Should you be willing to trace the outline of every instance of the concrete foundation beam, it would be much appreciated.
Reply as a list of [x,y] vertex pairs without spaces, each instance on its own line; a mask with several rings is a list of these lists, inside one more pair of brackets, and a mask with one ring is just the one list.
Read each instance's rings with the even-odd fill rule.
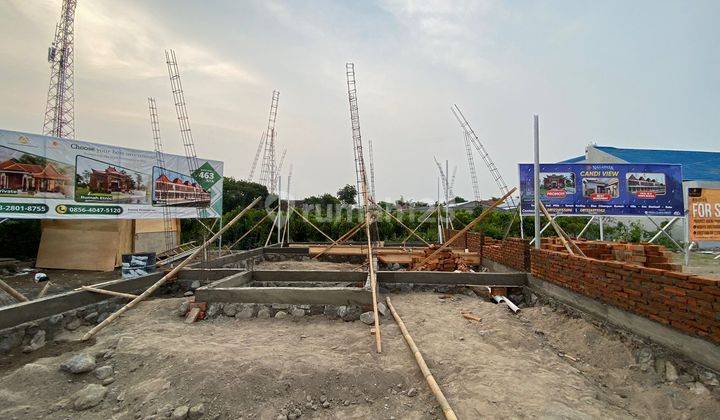
[[372,305],[372,295],[370,291],[362,288],[331,287],[238,287],[236,288],[200,288],[195,291],[196,301],[211,302],[231,302],[240,303],[287,304],[348,305]]
[[376,274],[379,284],[388,283],[436,284],[441,285],[469,285],[482,286],[505,287],[521,287],[527,285],[527,274],[518,272],[500,273],[490,272],[470,273],[407,271],[381,271]]
[[[26,302],[18,303],[0,308],[0,331],[24,323],[47,317],[109,299],[107,295],[84,291],[70,291]],[[94,287],[118,292],[131,293],[140,290],[144,290],[162,277],[163,273],[158,272],[143,276],[130,279],[120,279],[92,285]]]

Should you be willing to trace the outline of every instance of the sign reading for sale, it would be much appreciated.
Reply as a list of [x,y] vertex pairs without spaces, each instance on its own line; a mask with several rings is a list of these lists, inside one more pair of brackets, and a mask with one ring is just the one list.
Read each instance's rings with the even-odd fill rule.
[[720,241],[720,189],[696,188],[689,188],[688,193],[690,235],[690,240],[695,241]]

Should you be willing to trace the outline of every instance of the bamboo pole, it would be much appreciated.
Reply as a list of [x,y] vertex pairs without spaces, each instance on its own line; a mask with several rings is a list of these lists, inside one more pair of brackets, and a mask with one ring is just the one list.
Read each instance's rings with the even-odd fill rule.
[[551,216],[546,208],[542,202],[539,202],[540,209],[543,213],[549,220],[551,225],[554,229],[558,235],[562,242],[565,247],[571,255],[579,254],[584,257],[586,256],[582,250],[572,241],[567,234],[557,223]]
[[141,294],[114,313],[102,322],[94,327],[82,337],[83,341],[87,340],[93,336],[98,332],[125,312],[130,309],[149,296],[154,292],[168,280],[174,277],[179,271],[193,260],[221,235],[231,227],[254,206],[261,201],[262,197],[257,197],[254,201],[239,213],[226,225],[216,233],[202,245],[197,248],[194,252],[154,284],[147,289]]
[[19,302],[25,302],[29,301],[29,299],[21,293],[7,284],[7,283],[0,279],[0,288],[8,294]]
[[423,357],[411,336],[410,335],[404,323],[393,306],[389,297],[386,297],[386,302],[408,345],[431,391],[434,395],[440,406],[447,420],[458,420],[434,377],[430,371]]
[[435,207],[428,215],[423,218],[413,231],[402,241],[403,247],[407,241],[412,235],[416,233],[419,228],[437,211],[437,207]]
[[131,294],[102,289],[97,288],[90,286],[82,286],[77,290],[87,291],[110,296],[127,298],[130,299],[134,299],[138,297],[138,295]]
[[47,293],[49,289],[52,284],[50,281],[47,281],[41,290],[38,294],[35,299],[38,299],[44,297]]
[[426,246],[430,246],[430,244],[412,230],[396,217],[393,215],[388,211],[381,206],[377,205],[376,206],[378,207],[385,213],[398,223],[413,235],[417,238],[421,240]]
[[324,236],[331,242],[334,242],[334,239],[329,236],[318,227],[309,220],[303,215],[294,207],[292,207],[292,210],[297,214],[305,221],[309,224]]
[[354,227],[321,251],[312,258],[317,259],[331,249],[337,245],[341,244],[345,242],[354,235],[361,229],[363,228],[366,222],[364,220]]
[[501,204],[515,192],[516,188],[514,187],[498,200],[482,212],[479,216],[469,223],[462,229],[457,232],[452,238],[448,240],[436,250],[419,263],[416,269],[423,267],[428,262],[436,255],[449,246],[458,238],[466,233],[471,228],[490,214],[493,209]]
[[265,247],[267,247],[269,243],[276,224],[278,220],[279,212],[273,220],[273,222],[267,238],[264,244]]
[[266,219],[279,207],[277,206],[276,206],[262,218],[252,227],[244,234],[241,237],[228,247],[228,249],[232,249],[235,246],[243,239],[252,232]]

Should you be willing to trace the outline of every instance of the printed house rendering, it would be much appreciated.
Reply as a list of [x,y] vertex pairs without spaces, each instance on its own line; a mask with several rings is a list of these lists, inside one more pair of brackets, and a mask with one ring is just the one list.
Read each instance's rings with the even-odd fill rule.
[[64,174],[51,163],[46,163],[45,165],[21,163],[14,159],[10,159],[0,163],[0,189],[7,190],[13,190],[17,193],[56,193],[63,196],[68,195],[70,177]]
[[165,173],[161,173],[154,181],[154,193],[153,204],[158,205],[172,206],[175,205],[196,205],[210,202],[210,193],[205,190],[198,184],[187,180],[183,180],[179,177],[174,177],[171,181]]

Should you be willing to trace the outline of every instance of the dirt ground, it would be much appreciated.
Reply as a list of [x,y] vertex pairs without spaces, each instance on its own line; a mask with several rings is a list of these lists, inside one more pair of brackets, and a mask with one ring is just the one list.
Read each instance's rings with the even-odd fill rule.
[[[683,266],[683,272],[695,274],[711,278],[720,279],[720,259],[714,259],[717,255],[696,252],[692,252],[691,254],[689,266]],[[684,255],[680,253],[676,253],[673,260],[677,263],[684,264]]]
[[[77,288],[83,285],[89,285],[121,278],[121,274],[120,270],[106,272],[74,270],[36,269],[32,269],[28,271],[21,271],[13,275],[7,276],[3,276],[3,280],[11,286],[30,299],[34,298],[40,291],[43,287],[44,283],[39,284],[34,282],[35,273],[40,272],[47,274],[52,284],[47,293],[48,296]],[[13,299],[0,292],[0,306],[15,303]]]
[[295,261],[291,260],[285,261],[264,261],[255,265],[255,269],[268,270],[301,270],[324,271],[329,271],[333,270],[342,271],[363,271],[363,266],[360,264],[356,264],[344,262],[336,262],[318,261],[311,259],[310,260],[300,261]]
[[[349,323],[320,316],[297,318],[243,320],[224,317],[188,325],[174,312],[182,299],[160,299],[142,303],[99,334],[95,340],[86,344],[70,341],[50,345],[29,355],[17,354],[0,366],[0,418],[149,419],[181,405],[205,404],[207,418],[234,419],[275,419],[282,410],[301,409],[303,418],[336,419],[437,419],[442,415],[398,329],[389,314],[382,324],[383,354],[376,354],[368,326],[360,322]],[[633,344],[589,322],[543,306],[523,309],[517,316],[505,308],[468,295],[445,299],[434,293],[413,293],[390,296],[459,418],[713,418],[720,409],[715,390],[698,396],[685,385],[663,383],[653,371],[641,371],[635,361]],[[112,365],[115,378],[101,404],[84,412],[72,411],[72,395],[89,383],[101,383],[92,373],[74,375],[58,371],[59,364],[80,351],[98,355],[98,365]],[[481,322],[465,320],[459,313],[464,308],[483,318]],[[63,340],[74,340],[84,333],[82,329],[65,336]],[[327,409],[320,404],[323,395],[328,402]]]

